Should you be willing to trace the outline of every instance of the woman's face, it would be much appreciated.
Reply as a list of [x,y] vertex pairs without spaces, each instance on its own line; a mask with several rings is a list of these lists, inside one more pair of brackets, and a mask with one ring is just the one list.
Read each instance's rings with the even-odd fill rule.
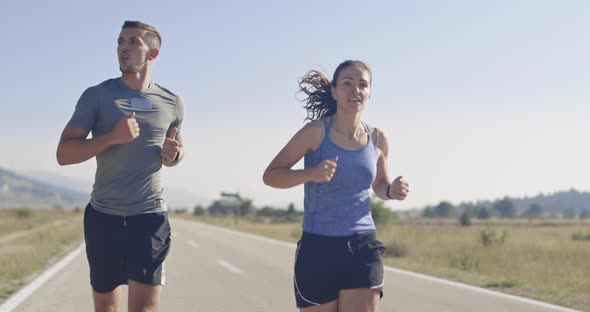
[[354,112],[361,112],[366,106],[370,98],[371,90],[371,80],[370,73],[365,69],[360,66],[352,65],[343,69],[339,74],[336,82],[336,86],[331,89],[333,98],[337,101],[337,110],[340,111],[342,110]]

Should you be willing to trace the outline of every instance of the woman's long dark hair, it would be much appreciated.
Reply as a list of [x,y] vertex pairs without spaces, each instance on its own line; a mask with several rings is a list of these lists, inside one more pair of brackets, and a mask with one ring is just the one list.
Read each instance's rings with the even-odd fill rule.
[[309,71],[299,82],[299,92],[303,92],[306,96],[301,102],[305,102],[304,108],[307,110],[307,116],[305,120],[318,120],[335,114],[337,110],[336,100],[332,96],[331,91],[331,87],[336,85],[341,71],[350,66],[358,66],[368,71],[370,77],[372,77],[370,69],[364,62],[356,60],[347,60],[338,65],[334,73],[332,81],[320,71],[314,70]]

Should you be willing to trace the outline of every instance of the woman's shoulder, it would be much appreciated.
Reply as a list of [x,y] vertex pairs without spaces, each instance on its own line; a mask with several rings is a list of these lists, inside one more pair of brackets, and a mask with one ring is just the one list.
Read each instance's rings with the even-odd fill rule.
[[323,135],[324,129],[325,124],[323,119],[319,119],[321,120],[314,120],[310,121],[304,125],[301,131],[306,133],[310,135]]
[[387,144],[387,135],[380,128],[368,125],[366,126],[368,127],[370,134],[371,132],[371,137],[375,146],[379,148],[384,148],[383,144]]
[[302,142],[301,144],[305,145],[307,150],[313,151],[313,150],[317,149],[323,140],[324,132],[324,125],[322,120],[313,120],[305,124],[298,132],[296,136],[298,142]]

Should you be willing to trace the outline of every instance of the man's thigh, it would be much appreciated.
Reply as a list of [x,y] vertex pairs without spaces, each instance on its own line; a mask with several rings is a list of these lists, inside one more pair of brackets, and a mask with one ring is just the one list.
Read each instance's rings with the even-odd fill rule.
[[377,309],[380,297],[380,291],[375,289],[363,288],[358,289],[345,289],[340,291],[338,302],[338,312],[372,312],[377,311]]
[[165,279],[164,261],[168,255],[171,245],[171,231],[166,212],[161,213],[152,213],[128,217],[127,220],[126,250],[128,279],[146,285],[164,285]]
[[122,217],[105,214],[95,210],[90,204],[86,208],[84,216],[84,232],[86,248],[86,253],[90,270],[90,279],[92,287],[95,292],[105,294],[113,291],[117,286],[127,283],[127,278],[125,258],[125,253],[123,244],[124,238],[124,226]]

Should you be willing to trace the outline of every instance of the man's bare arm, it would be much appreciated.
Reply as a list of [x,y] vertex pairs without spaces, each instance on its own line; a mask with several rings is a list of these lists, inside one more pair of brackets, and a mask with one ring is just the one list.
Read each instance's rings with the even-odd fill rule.
[[112,131],[103,135],[87,139],[89,131],[73,126],[66,126],[62,133],[56,154],[59,165],[67,165],[81,163],[93,157],[107,149],[114,144],[122,144],[130,142],[139,136],[139,126],[135,118],[135,113],[132,113],[127,116],[120,119]]
[[107,135],[100,136],[90,139],[86,139],[89,133],[89,132],[80,128],[72,126],[67,126],[63,131],[59,142],[56,155],[59,165],[67,165],[80,163],[92,158],[112,145]]

